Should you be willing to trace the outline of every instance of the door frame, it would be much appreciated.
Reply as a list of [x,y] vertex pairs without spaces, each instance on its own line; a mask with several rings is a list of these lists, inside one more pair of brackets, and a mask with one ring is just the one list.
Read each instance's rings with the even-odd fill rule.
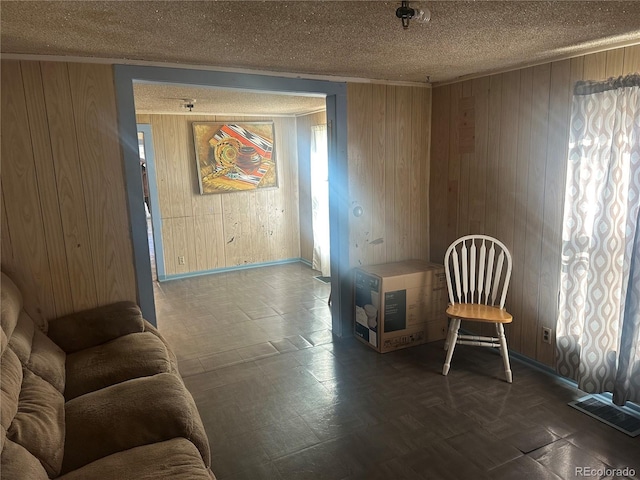
[[123,153],[125,182],[129,211],[135,269],[138,302],[146,319],[156,325],[156,315],[148,244],[146,230],[146,216],[144,210],[142,185],[140,181],[138,144],[133,89],[134,82],[184,84],[222,88],[282,93],[321,95],[326,96],[329,150],[329,200],[332,288],[332,333],[338,337],[352,336],[351,288],[348,248],[348,215],[347,112],[347,83],[340,82],[190,69],[129,65],[114,65],[114,73],[120,137]]
[[143,133],[147,176],[149,195],[151,220],[153,235],[154,248],[155,252],[156,272],[158,280],[164,279],[165,273],[162,233],[162,220],[160,212],[159,200],[157,186],[157,178],[155,166],[155,154],[154,152],[152,126],[149,124],[141,123],[136,125],[137,131]]

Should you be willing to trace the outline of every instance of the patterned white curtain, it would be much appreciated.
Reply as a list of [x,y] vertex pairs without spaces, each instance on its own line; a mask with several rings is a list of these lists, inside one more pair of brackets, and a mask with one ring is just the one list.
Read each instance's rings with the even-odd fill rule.
[[329,218],[329,208],[328,159],[327,124],[312,126],[311,139],[311,153],[310,158],[312,210],[313,249],[312,262],[312,268],[321,272],[322,276],[330,277],[330,241]]
[[640,76],[635,75],[599,83],[578,83],[573,99],[564,215],[560,305],[557,333],[557,371],[562,375],[576,380],[580,389],[590,393],[613,392],[613,401],[620,406],[627,401],[640,402],[640,235],[639,222],[640,200]]

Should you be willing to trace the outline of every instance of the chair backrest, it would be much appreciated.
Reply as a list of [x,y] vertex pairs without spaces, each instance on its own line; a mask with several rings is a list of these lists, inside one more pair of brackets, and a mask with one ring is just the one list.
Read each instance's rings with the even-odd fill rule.
[[[485,235],[467,235],[456,240],[449,246],[445,254],[444,264],[450,303],[476,303],[494,306],[504,307],[507,292],[511,275],[512,265],[511,255],[505,245],[495,238]],[[500,302],[496,306],[496,299]]]

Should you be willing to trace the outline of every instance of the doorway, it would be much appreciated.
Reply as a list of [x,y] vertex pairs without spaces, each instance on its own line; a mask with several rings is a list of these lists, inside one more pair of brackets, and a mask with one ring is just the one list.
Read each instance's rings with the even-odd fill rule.
[[151,268],[152,281],[156,281],[164,276],[164,260],[162,254],[162,234],[161,215],[159,215],[159,202],[157,188],[157,179],[155,163],[155,154],[153,144],[153,137],[151,125],[145,124],[137,124],[137,128],[138,146],[142,177],[146,224],[147,241]]
[[120,135],[124,146],[125,172],[129,202],[139,301],[145,315],[150,321],[155,322],[155,308],[145,220],[143,215],[144,209],[135,207],[141,199],[142,191],[139,178],[139,164],[137,146],[133,92],[133,82],[154,82],[264,91],[268,92],[317,93],[326,95],[327,121],[329,128],[329,181],[331,264],[332,308],[332,333],[339,337],[351,335],[351,320],[348,248],[348,223],[346,206],[348,197],[347,172],[346,83],[209,71],[123,65],[116,65],[114,69],[118,108]]
[[311,131],[310,159],[311,181],[312,215],[313,247],[312,260],[312,267],[321,273],[318,279],[326,283],[330,282],[331,273],[330,262],[330,232],[329,209],[328,147],[327,124],[313,125]]

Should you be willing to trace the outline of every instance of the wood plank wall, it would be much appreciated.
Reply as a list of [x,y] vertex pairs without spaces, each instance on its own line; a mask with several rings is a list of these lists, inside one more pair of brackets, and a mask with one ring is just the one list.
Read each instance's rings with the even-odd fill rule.
[[[365,84],[349,84],[347,92],[348,98],[348,146],[349,198],[345,208],[349,209],[349,252],[351,266],[370,265],[416,258],[429,259],[429,201],[428,192],[430,168],[430,132],[431,92],[429,88]],[[363,215],[358,217],[353,216],[352,209],[357,205],[363,206]]]
[[2,61],[2,235],[2,268],[17,284],[24,294],[26,310],[37,320],[53,318],[68,313],[120,300],[136,300],[136,288],[120,146],[118,136],[112,66],[69,63]]
[[554,347],[541,341],[541,327],[555,328],[559,289],[558,272],[560,267],[561,235],[572,89],[577,80],[598,80],[640,71],[640,46],[632,46],[433,88],[431,168],[430,194],[431,260],[441,262],[448,244],[460,236],[471,233],[482,233],[497,236],[508,246],[514,259],[513,272],[506,308],[515,316],[507,334],[510,348],[547,365],[554,365]]
[[[224,117],[196,115],[138,115],[138,123],[148,123],[152,126],[163,238],[165,275],[175,275],[300,257],[298,205],[298,174],[296,154],[296,126],[294,117],[274,118],[275,142],[279,188],[224,194],[200,195],[197,177],[192,122],[235,121],[266,121],[271,119],[251,117]],[[178,256],[185,256],[185,265],[178,265]]]
[[311,185],[310,160],[311,136],[311,128],[316,125],[326,124],[326,112],[320,112],[296,117],[297,136],[298,168],[299,200],[300,236],[300,257],[312,263],[313,247],[312,214]]

